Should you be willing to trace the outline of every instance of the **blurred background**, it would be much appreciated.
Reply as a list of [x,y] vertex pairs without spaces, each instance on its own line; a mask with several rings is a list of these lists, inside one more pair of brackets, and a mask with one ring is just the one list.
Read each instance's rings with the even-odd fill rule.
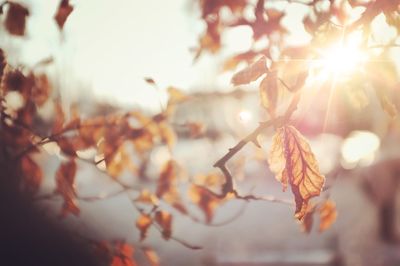
[[[1,35],[0,42],[13,64],[33,67],[41,60],[52,56],[55,63],[35,71],[48,74],[54,86],[58,88],[65,110],[73,103],[78,103],[86,113],[107,112],[120,108],[127,109],[137,108],[151,114],[159,113],[167,103],[167,86],[175,86],[189,95],[189,99],[178,106],[172,121],[179,140],[172,153],[176,161],[185,168],[187,177],[216,170],[211,166],[241,139],[251,132],[266,116],[260,105],[257,85],[234,87],[230,82],[232,74],[246,65],[239,64],[235,69],[224,71],[224,63],[230,55],[249,50],[253,36],[249,28],[241,26],[223,33],[222,37],[223,49],[216,55],[204,54],[195,63],[193,49],[197,46],[198,37],[205,29],[197,2],[188,0],[161,1],[153,0],[89,0],[71,1],[74,11],[60,34],[53,19],[59,1],[41,0],[23,0],[31,12],[27,24],[27,38],[18,38]],[[309,140],[318,160],[322,173],[326,175],[331,197],[337,205],[338,215],[336,223],[326,232],[320,233],[315,230],[308,234],[303,233],[300,226],[293,218],[293,209],[280,203],[259,201],[249,202],[233,200],[217,208],[214,220],[216,224],[231,221],[223,226],[211,226],[197,223],[175,211],[173,230],[174,236],[205,248],[193,251],[176,242],[163,240],[158,231],[152,229],[144,244],[154,247],[164,265],[400,265],[400,130],[398,118],[391,119],[380,107],[380,103],[367,87],[363,93],[348,88],[363,88],[363,81],[355,72],[351,82],[345,78],[336,80],[333,98],[326,88],[331,86],[331,79],[311,80],[293,123]],[[123,239],[129,242],[139,242],[139,232],[134,225],[139,213],[132,208],[127,195],[121,194],[109,199],[93,202],[81,202],[81,217],[69,216],[61,222],[91,237],[101,239]],[[271,144],[272,129],[261,136],[262,149],[248,145],[233,159],[230,165],[238,190],[245,194],[270,195],[283,200],[292,200],[291,192],[284,193],[267,166],[266,155]],[[389,98],[399,107],[399,79],[400,49],[395,47],[387,52],[385,61],[371,63],[380,86],[388,87]],[[271,1],[274,7],[287,12],[282,22],[291,32],[284,41],[293,45],[304,45],[311,39],[300,23],[308,10],[306,6],[288,1]],[[81,163],[77,178],[77,189],[80,195],[106,195],[119,187],[92,167]],[[46,152],[38,154],[36,158],[44,168],[47,176],[42,189],[44,194],[54,188],[54,175],[60,163],[59,151],[53,147],[45,147]],[[152,151],[146,174],[150,180],[156,178],[159,170],[171,154],[164,146]],[[379,16],[371,23],[375,39],[383,43],[396,37],[398,33]],[[193,121],[204,126],[202,134],[193,139],[180,125]],[[54,210],[55,216],[61,206],[61,199],[42,202],[43,208]],[[121,179],[147,186],[146,180],[125,172]],[[195,205],[190,205],[195,216],[202,217],[202,213]],[[156,86],[144,80],[147,76],[156,82]],[[145,265],[144,258],[138,253],[138,261]]]

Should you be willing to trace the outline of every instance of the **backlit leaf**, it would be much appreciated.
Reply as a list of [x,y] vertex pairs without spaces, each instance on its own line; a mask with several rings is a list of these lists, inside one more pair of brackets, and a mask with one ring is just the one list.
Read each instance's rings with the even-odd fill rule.
[[134,250],[133,246],[123,242],[117,242],[115,246],[115,250],[114,255],[111,262],[111,266],[139,266],[133,258]]
[[337,213],[336,206],[334,202],[330,200],[326,200],[321,206],[319,209],[320,219],[319,231],[321,232],[327,229],[335,222],[337,217]]
[[146,238],[147,234],[147,232],[152,223],[153,222],[151,217],[150,216],[145,214],[141,214],[139,218],[138,218],[136,222],[136,226],[140,231],[140,240],[142,241]]
[[61,216],[64,217],[69,213],[73,214],[77,216],[80,212],[76,198],[75,183],[75,177],[77,168],[76,163],[73,159],[69,161],[61,164],[59,168],[56,173],[56,192],[60,194],[63,197],[64,201],[62,209]]
[[13,35],[22,36],[25,34],[25,30],[26,18],[29,14],[29,12],[25,7],[20,4],[12,2],[8,2],[9,6],[9,8],[5,21],[5,26],[9,33]]
[[272,141],[272,146],[268,158],[270,168],[276,175],[276,179],[282,183],[284,191],[289,184],[290,186],[295,198],[296,206],[295,217],[300,220],[306,213],[309,199],[319,195],[325,182],[325,177],[320,173],[317,161],[306,139],[292,126],[284,126],[277,129]]
[[259,77],[267,72],[266,60],[264,56],[261,59],[250,65],[244,69],[238,72],[233,76],[231,81],[233,85],[237,86],[235,85],[247,84],[259,78]]
[[142,249],[145,255],[151,266],[159,266],[160,264],[160,260],[157,254],[152,248],[146,247]]
[[171,214],[165,211],[157,211],[155,214],[155,219],[156,223],[160,225],[162,230],[162,234],[164,238],[164,239],[168,240],[171,236],[172,231],[172,218]]
[[61,0],[58,10],[54,18],[55,18],[56,21],[60,29],[63,29],[65,23],[68,17],[73,10],[73,7],[70,5],[69,0]]
[[277,75],[276,71],[272,72],[269,72],[265,78],[261,81],[259,88],[260,96],[262,105],[271,115],[275,113],[275,111],[277,104],[279,92],[278,90],[279,90],[277,82]]
[[201,186],[196,185],[192,185],[189,190],[188,194],[193,203],[197,204],[201,210],[202,210],[205,215],[206,221],[207,223],[211,223],[214,215],[214,212],[221,200],[216,197],[212,192]]

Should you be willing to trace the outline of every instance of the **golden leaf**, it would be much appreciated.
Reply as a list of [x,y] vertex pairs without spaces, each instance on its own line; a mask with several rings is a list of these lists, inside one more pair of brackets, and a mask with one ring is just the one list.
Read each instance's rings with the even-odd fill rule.
[[163,167],[160,173],[160,176],[158,180],[157,188],[156,192],[156,196],[163,199],[168,203],[172,205],[175,209],[184,214],[187,212],[186,207],[182,204],[180,195],[177,189],[177,178],[176,174],[177,170],[176,162],[170,159]]
[[276,175],[276,179],[282,183],[284,191],[290,183],[292,192],[295,197],[296,206],[295,217],[300,220],[306,213],[309,199],[319,195],[325,182],[325,177],[320,173],[317,161],[306,139],[292,126],[284,126],[277,129],[277,131],[273,138],[272,146],[268,158],[270,168]]
[[330,200],[326,200],[321,206],[319,210],[320,216],[320,222],[319,231],[321,232],[327,229],[335,222],[337,217],[337,213],[336,206],[334,202]]
[[142,249],[145,255],[151,266],[156,266],[160,265],[160,260],[156,252],[152,249],[148,247],[146,247]]
[[137,219],[136,223],[136,227],[140,230],[140,241],[142,241],[146,238],[148,229],[152,223],[153,222],[150,216],[145,214],[143,214]]
[[143,203],[146,204],[150,204],[155,206],[159,204],[159,201],[156,195],[153,194],[146,189],[143,189],[140,193],[140,195],[134,200],[137,202]]
[[193,203],[197,204],[198,206],[203,212],[205,216],[206,220],[207,223],[211,223],[213,218],[215,209],[217,208],[221,201],[221,199],[217,198],[212,192],[201,186],[197,185],[192,185],[189,190],[188,194]]
[[250,65],[244,69],[238,72],[233,76],[231,81],[233,85],[237,86],[235,85],[247,84],[259,78],[259,77],[267,72],[266,60],[264,56],[261,59]]

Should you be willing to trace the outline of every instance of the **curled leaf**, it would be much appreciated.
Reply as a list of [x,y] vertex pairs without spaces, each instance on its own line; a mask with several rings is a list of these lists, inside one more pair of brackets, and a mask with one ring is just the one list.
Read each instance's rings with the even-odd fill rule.
[[320,173],[317,161],[306,139],[292,126],[284,126],[277,129],[277,131],[273,138],[272,146],[268,158],[270,168],[276,175],[276,179],[282,183],[284,191],[290,183],[292,192],[295,197],[296,206],[295,217],[300,220],[306,214],[309,199],[319,195],[325,182],[325,177]]
[[251,82],[254,81],[267,72],[266,58],[262,56],[262,58],[237,73],[233,76],[231,81],[233,85],[238,86],[236,85],[247,84]]

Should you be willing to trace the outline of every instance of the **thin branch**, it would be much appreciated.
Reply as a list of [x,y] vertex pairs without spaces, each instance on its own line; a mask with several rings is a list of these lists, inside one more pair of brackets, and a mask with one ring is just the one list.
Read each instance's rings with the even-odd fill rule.
[[234,193],[237,198],[246,200],[251,198],[242,198],[238,195],[233,186],[233,180],[232,176],[226,166],[226,163],[237,153],[246,145],[250,142],[254,143],[256,146],[260,147],[257,139],[258,135],[268,128],[272,126],[276,126],[281,124],[285,121],[285,117],[280,117],[275,119],[260,123],[258,127],[250,134],[246,137],[240,141],[233,147],[229,149],[228,153],[227,153],[213,165],[215,167],[221,170],[225,177],[225,182],[222,188],[222,194],[220,195],[213,193],[219,198],[224,198],[229,193]]

